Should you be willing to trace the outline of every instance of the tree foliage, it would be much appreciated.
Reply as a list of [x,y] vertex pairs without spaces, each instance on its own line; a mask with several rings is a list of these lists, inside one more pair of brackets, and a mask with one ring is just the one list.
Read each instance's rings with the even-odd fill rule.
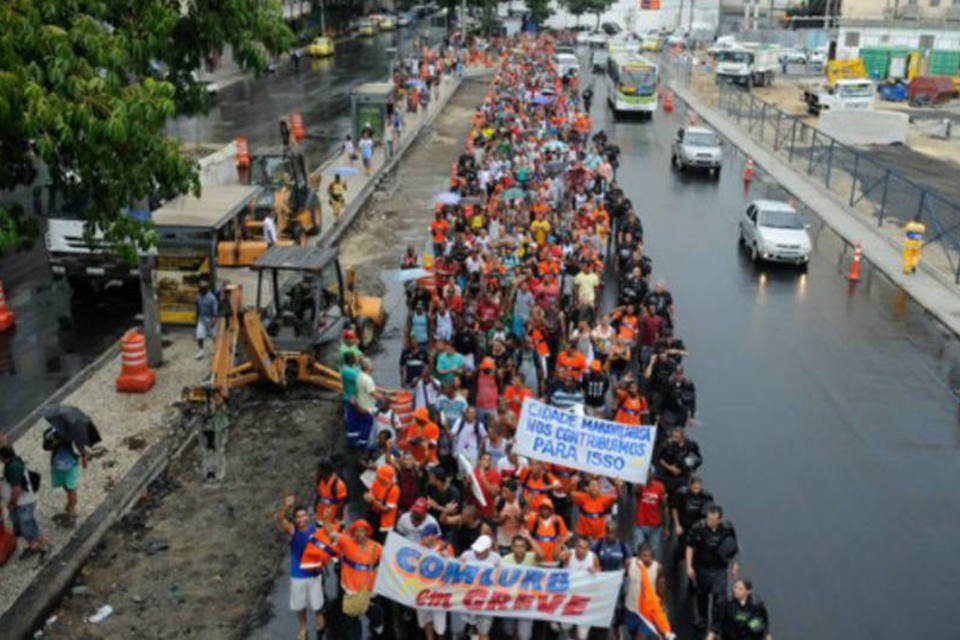
[[550,16],[552,15],[553,11],[550,5],[550,0],[524,0],[525,5],[530,14],[530,18],[538,25],[543,25]]
[[[230,45],[240,66],[257,72],[265,67],[268,53],[286,48],[292,39],[277,0],[3,0],[0,19],[0,190],[34,183],[40,163],[48,169],[50,183],[76,202],[83,202],[88,236],[101,229],[111,247],[129,256],[152,242],[148,227],[118,215],[121,210],[155,193],[172,194],[200,190],[196,164],[181,154],[178,141],[164,138],[163,127],[170,117],[200,113],[208,107],[207,93],[194,74],[208,56]],[[29,217],[0,206],[0,251],[19,247],[30,228]]]

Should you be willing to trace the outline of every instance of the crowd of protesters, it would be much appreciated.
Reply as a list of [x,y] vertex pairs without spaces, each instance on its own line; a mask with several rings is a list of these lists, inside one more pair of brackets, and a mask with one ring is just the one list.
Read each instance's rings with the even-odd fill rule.
[[[769,636],[767,611],[747,580],[739,579],[737,534],[696,473],[702,462],[700,447],[685,432],[697,424],[696,388],[684,371],[687,346],[674,332],[679,314],[666,283],[653,280],[654,266],[646,252],[640,215],[618,185],[619,148],[601,132],[595,132],[573,77],[559,77],[552,64],[552,40],[541,35],[501,43],[496,73],[472,124],[465,151],[452,168],[449,192],[438,199],[430,226],[431,250],[423,259],[412,246],[403,256],[402,268],[429,270],[411,279],[399,375],[405,390],[390,393],[376,385],[374,368],[349,329],[339,351],[347,444],[364,467],[362,496],[348,495],[357,482],[329,458],[319,464],[314,507],[296,507],[288,498],[276,517],[291,539],[291,607],[301,615],[301,637],[307,637],[307,608],[317,613],[316,628],[324,628],[323,578],[338,564],[344,614],[368,617],[370,633],[377,638],[401,628],[403,637],[450,637],[464,625],[470,638],[673,638],[673,625],[693,626],[701,637],[744,640]],[[371,595],[383,542],[391,530],[438,553],[472,562],[562,567],[572,571],[619,571],[625,578],[614,622],[609,629],[566,628],[554,622],[405,609]],[[513,438],[526,397],[630,425],[657,425],[657,441],[648,481],[641,486],[523,457],[513,451]],[[668,580],[675,588],[677,610],[666,610]],[[347,504],[358,504],[366,516],[346,521]]]

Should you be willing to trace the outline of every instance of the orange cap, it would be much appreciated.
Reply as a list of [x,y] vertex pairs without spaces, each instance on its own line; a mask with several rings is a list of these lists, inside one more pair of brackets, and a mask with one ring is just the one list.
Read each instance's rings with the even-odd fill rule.
[[413,418],[418,419],[424,421],[428,421],[430,418],[428,409],[425,407],[417,407],[412,414]]
[[396,475],[396,471],[392,465],[383,465],[378,468],[376,473],[377,479],[385,483],[392,483],[394,480]]
[[493,358],[489,356],[482,358],[480,369],[491,369],[491,370],[496,368],[496,364]]
[[598,371],[596,372],[602,371],[602,365],[600,361],[596,359],[594,359],[591,363],[590,368],[594,371]]

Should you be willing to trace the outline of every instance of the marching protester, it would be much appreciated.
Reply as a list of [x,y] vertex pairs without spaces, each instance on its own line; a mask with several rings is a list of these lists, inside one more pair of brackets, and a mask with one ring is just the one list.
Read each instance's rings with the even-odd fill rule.
[[290,558],[290,609],[297,613],[299,626],[298,640],[306,640],[308,634],[307,615],[307,608],[313,611],[316,631],[318,638],[322,637],[324,628],[324,595],[323,574],[320,567],[306,569],[301,566],[301,562],[316,530],[316,526],[311,524],[309,513],[304,506],[295,506],[295,499],[293,495],[285,497],[275,516],[278,525],[289,538]]

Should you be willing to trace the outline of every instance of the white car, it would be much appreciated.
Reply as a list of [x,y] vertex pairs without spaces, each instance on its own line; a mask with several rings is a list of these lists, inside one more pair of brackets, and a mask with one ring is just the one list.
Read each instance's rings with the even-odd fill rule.
[[557,53],[555,59],[558,75],[562,78],[572,71],[574,76],[579,76],[580,68],[578,59],[576,55],[571,53]]
[[790,64],[800,64],[804,65],[807,64],[807,56],[804,51],[796,49],[783,49],[780,54],[780,58],[781,62],[786,62]]
[[800,265],[806,265],[809,261],[812,245],[808,232],[809,226],[801,215],[788,203],[772,200],[758,200],[751,202],[739,220],[739,243],[746,248],[755,263],[762,260]]

